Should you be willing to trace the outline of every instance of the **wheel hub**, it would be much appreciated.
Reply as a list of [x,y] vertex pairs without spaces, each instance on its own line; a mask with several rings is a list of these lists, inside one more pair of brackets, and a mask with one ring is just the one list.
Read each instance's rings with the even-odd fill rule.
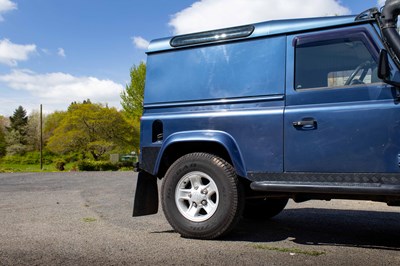
[[199,205],[201,204],[203,200],[207,201],[207,199],[206,195],[205,195],[201,193],[197,190],[196,190],[191,193],[192,195],[191,201],[192,199],[192,201],[197,203]]
[[217,209],[219,202],[219,195],[217,186],[212,177],[203,172],[196,171],[185,174],[178,183],[175,192],[175,200],[177,208],[182,215],[189,220],[195,222],[201,222],[210,219]]

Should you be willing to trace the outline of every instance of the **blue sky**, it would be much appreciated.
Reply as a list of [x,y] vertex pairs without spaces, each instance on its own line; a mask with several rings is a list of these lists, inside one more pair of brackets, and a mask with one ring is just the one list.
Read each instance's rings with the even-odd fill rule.
[[0,0],[0,115],[10,116],[20,104],[30,112],[39,109],[39,103],[43,104],[44,111],[48,113],[57,110],[65,110],[72,101],[82,101],[89,98],[94,102],[99,102],[120,108],[119,93],[129,81],[129,69],[146,59],[145,53],[148,42],[153,39],[178,34],[282,18],[321,16],[340,14],[357,14],[368,8],[381,5],[383,1],[373,0],[250,0],[177,0],[161,1],[149,0],[143,1],[129,0]]

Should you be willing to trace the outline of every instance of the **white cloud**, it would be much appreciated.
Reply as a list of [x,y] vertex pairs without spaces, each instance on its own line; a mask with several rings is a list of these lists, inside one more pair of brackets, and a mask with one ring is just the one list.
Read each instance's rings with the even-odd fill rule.
[[279,0],[254,0],[250,1],[246,0],[201,0],[196,2],[190,7],[183,10],[175,14],[170,20],[169,25],[173,28],[174,34],[181,34],[234,26],[270,20],[306,17],[312,17],[332,15],[341,15],[350,14],[350,10],[339,3],[341,2],[334,0],[287,0],[283,1]]
[[65,50],[62,48],[58,48],[58,52],[57,53],[60,57],[64,57],[65,58],[66,57]]
[[32,44],[26,45],[21,45],[12,43],[11,41],[7,39],[2,39],[4,40],[0,40],[0,63],[3,64],[11,66],[17,66],[19,60],[20,61],[25,61],[28,59],[29,55],[35,52],[36,52],[36,45]]
[[133,44],[138,48],[141,49],[147,49],[149,45],[149,41],[148,41],[143,38],[139,36],[134,36],[136,37],[132,37]]
[[120,108],[120,94],[124,87],[120,84],[114,82],[110,80],[100,79],[93,77],[78,77],[65,73],[57,72],[53,73],[39,74],[29,70],[16,69],[5,75],[0,75],[0,83],[4,84],[9,88],[16,91],[16,94],[24,93],[24,98],[29,98],[29,102],[24,103],[22,99],[18,105],[33,105],[38,106],[41,102],[49,113],[55,110],[66,110],[70,103],[74,101],[81,101],[89,99],[93,102],[105,103],[115,107]]
[[48,49],[44,48],[41,49],[42,53],[44,53],[46,55],[51,55],[51,53]]
[[2,21],[5,19],[1,15],[9,11],[17,9],[17,4],[9,0],[0,0],[0,21]]

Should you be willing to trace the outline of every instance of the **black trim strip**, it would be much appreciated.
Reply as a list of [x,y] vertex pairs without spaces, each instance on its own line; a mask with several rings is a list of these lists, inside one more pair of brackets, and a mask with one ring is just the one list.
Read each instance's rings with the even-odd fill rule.
[[210,43],[227,40],[234,39],[242,38],[250,36],[253,32],[255,28],[253,25],[244,25],[246,26],[241,26],[229,28],[215,30],[196,33],[177,36],[172,38],[169,44],[173,47],[180,47],[199,44]]
[[284,96],[285,95],[281,94],[278,95],[261,96],[251,97],[234,98],[222,99],[211,100],[191,101],[182,101],[178,102],[162,103],[146,104],[145,103],[144,108],[149,109],[155,108],[174,107],[197,106],[195,105],[213,105],[230,104],[234,104],[249,103],[267,101],[284,100]]
[[250,180],[258,182],[269,182],[276,183],[274,182],[303,183],[321,183],[332,184],[352,183],[359,184],[357,183],[377,184],[385,184],[400,185],[400,173],[321,173],[299,172],[271,173],[254,173],[250,172],[248,175]]

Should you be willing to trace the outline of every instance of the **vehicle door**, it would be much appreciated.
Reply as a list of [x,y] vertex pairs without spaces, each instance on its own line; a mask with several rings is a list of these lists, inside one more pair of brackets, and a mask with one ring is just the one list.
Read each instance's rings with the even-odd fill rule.
[[377,76],[377,64],[381,45],[377,33],[371,24],[296,34],[287,37],[287,47],[286,106],[284,116],[284,168],[286,172],[341,173],[392,173],[399,172],[400,136],[400,107],[395,88],[380,81]]

